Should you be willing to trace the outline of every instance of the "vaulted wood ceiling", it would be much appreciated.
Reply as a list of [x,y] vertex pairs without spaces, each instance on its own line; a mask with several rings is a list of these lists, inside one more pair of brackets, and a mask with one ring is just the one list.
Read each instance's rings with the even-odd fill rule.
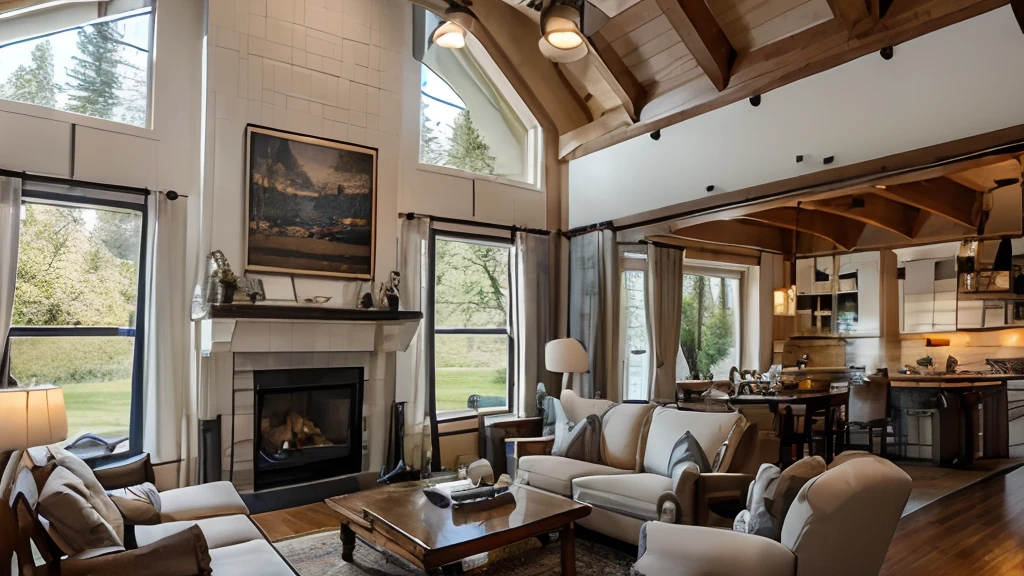
[[808,195],[787,197],[701,215],[679,221],[672,226],[672,234],[683,239],[792,255],[795,241],[797,254],[802,254],[897,246],[955,240],[963,238],[1008,235],[1006,230],[987,230],[986,225],[996,205],[994,195],[1000,196],[1000,206],[1015,208],[1016,235],[1020,234],[1022,162],[1020,157],[998,158],[990,164],[964,170],[953,167],[890,178],[874,184]]
[[[816,74],[854,59],[909,40],[1011,3],[1024,29],[1024,0],[589,0],[586,13],[589,54],[580,61],[556,64],[541,54],[536,42],[540,39],[539,13],[525,0],[412,0],[442,14],[452,1],[470,9],[472,16],[459,15],[460,21],[481,40],[536,116],[559,134],[559,158],[572,159]],[[475,17],[477,25],[465,21]]]

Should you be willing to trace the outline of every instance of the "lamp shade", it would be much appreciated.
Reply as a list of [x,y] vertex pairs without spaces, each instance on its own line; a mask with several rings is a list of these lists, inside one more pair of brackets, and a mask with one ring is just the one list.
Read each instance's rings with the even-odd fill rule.
[[52,386],[43,387],[0,389],[0,451],[19,450],[55,443],[66,439],[68,433],[67,418],[62,389]]
[[547,342],[545,349],[545,361],[547,370],[552,372],[567,373],[583,373],[589,371],[589,356],[578,340],[571,338],[565,338]]

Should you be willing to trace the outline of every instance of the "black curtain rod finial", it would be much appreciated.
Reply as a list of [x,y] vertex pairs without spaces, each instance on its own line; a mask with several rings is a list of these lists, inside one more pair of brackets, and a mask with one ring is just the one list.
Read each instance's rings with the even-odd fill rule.
[[414,220],[416,218],[416,214],[412,212],[408,212],[406,215],[406,219],[412,221],[410,220]]
[[166,198],[170,201],[174,201],[178,199],[180,197],[178,193],[173,190],[169,190],[165,192],[165,194]]

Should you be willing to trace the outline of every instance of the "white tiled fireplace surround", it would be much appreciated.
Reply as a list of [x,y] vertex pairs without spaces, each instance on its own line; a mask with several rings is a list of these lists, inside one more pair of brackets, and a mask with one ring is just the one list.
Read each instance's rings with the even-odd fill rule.
[[342,367],[362,367],[364,375],[363,432],[363,471],[380,470],[385,458],[390,407],[395,395],[396,352],[406,350],[419,325],[419,320],[359,321],[314,321],[214,319],[203,321],[204,372],[200,398],[200,419],[211,420],[221,416],[221,479],[231,481],[241,493],[250,493],[253,489],[254,395],[253,372],[259,370]]

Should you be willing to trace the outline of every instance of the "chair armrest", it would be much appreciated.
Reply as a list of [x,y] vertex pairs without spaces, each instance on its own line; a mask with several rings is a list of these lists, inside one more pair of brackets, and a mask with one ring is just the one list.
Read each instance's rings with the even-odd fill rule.
[[724,502],[734,502],[745,503],[748,489],[754,479],[754,475],[737,473],[708,473],[700,475],[696,482],[695,519],[697,525],[707,525],[709,517],[709,505]]
[[638,560],[632,569],[641,576],[660,576],[667,575],[734,576],[740,574],[756,574],[760,576],[794,576],[796,567],[796,557],[788,548],[768,538],[713,528],[654,522],[646,522],[641,529]]
[[92,471],[105,490],[112,490],[137,485],[146,482],[155,483],[155,477],[149,453],[145,453],[122,461],[98,467]]
[[690,463],[679,466],[673,471],[672,482],[673,489],[662,494],[658,501],[657,507],[660,521],[669,523],[695,524],[696,520],[695,513],[696,487],[700,472],[695,464]]
[[192,526],[187,530],[174,534],[142,548],[98,556],[86,559],[75,559],[71,558],[61,561],[59,573],[63,576],[84,576],[114,574],[144,574],[152,576],[208,576],[212,574],[211,559],[207,542],[199,526]]

